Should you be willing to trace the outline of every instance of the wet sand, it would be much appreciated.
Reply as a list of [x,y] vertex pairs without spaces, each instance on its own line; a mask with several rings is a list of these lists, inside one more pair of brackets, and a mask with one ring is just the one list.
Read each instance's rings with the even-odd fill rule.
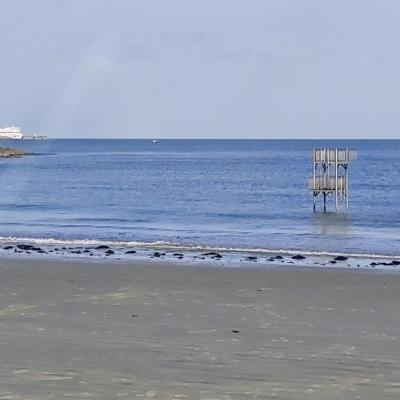
[[1,260],[0,268],[0,399],[115,399],[119,398],[172,399],[399,399],[400,392],[400,275],[379,271],[341,270],[331,268],[271,267],[265,269],[220,267],[137,262],[133,263]]

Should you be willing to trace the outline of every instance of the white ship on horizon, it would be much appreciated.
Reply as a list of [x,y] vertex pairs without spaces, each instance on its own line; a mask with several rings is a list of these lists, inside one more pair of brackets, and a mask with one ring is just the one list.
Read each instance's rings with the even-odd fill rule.
[[23,135],[22,131],[20,127],[13,126],[9,126],[11,127],[0,128],[0,139],[23,139],[24,137],[24,133]]

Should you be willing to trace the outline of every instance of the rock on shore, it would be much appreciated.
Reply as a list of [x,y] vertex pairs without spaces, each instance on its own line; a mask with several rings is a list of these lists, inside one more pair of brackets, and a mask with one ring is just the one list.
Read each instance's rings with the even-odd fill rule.
[[24,150],[11,148],[1,147],[0,148],[0,158],[1,158],[20,157],[27,154]]

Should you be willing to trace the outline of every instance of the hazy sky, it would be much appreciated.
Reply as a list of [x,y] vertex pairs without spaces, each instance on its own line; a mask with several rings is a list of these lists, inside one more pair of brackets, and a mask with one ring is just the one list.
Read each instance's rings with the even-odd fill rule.
[[400,138],[400,1],[396,0],[161,0],[0,0],[0,95],[0,125],[19,124],[25,131],[47,134],[52,137],[270,138],[341,137],[368,138]]

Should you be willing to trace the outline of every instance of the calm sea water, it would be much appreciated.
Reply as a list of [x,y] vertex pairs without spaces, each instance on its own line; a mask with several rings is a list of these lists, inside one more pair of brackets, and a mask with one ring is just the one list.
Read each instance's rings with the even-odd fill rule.
[[[1,145],[23,148],[36,154],[25,158],[0,160],[0,236],[5,237],[77,240],[88,239],[129,242],[164,242],[181,244],[235,248],[298,249],[313,251],[336,251],[354,253],[400,254],[400,141],[214,140],[163,140],[155,144],[148,140],[45,140],[41,141],[4,141]],[[350,211],[341,213],[313,213],[311,196],[306,186],[307,178],[311,173],[311,150],[313,146],[350,147],[359,151],[359,160],[351,165]]]

